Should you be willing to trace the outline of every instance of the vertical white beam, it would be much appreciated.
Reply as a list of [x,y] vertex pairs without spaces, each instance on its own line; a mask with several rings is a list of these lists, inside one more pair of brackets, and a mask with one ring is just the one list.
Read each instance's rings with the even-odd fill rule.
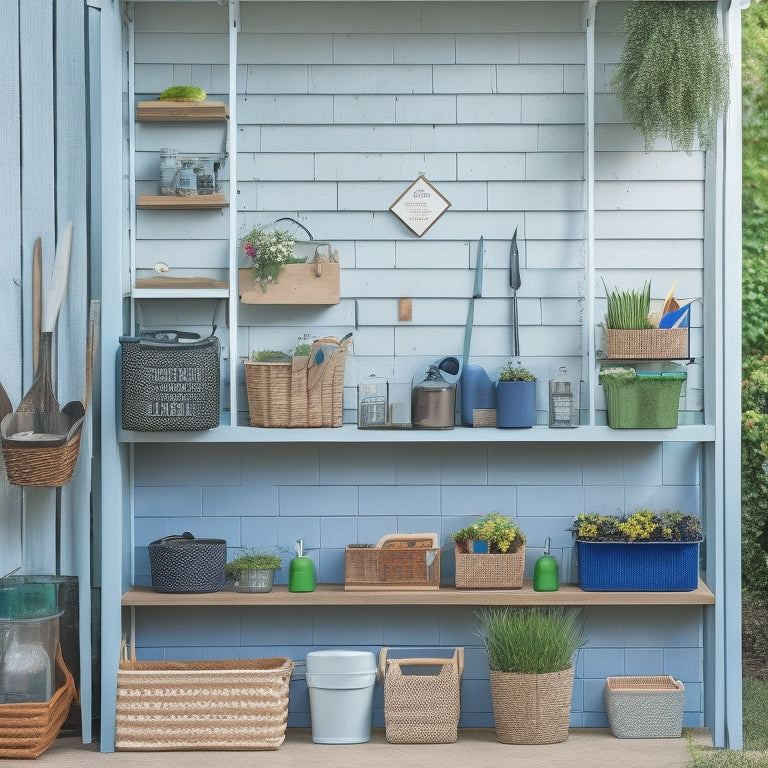
[[229,270],[230,292],[228,322],[229,340],[230,422],[232,426],[237,426],[237,391],[238,353],[237,344],[238,310],[239,306],[237,284],[238,273],[237,246],[237,81],[238,34],[240,29],[240,13],[239,0],[229,0],[229,109],[228,142],[230,183],[229,194]]
[[724,615],[725,705],[724,719],[726,747],[741,749],[743,745],[742,726],[741,591],[741,341],[742,337],[741,318],[742,273],[741,264],[742,221],[741,217],[742,181],[741,10],[738,3],[722,0],[724,32],[731,60],[730,81],[730,104],[724,123],[724,146],[722,256],[723,355],[722,359],[723,441],[724,534],[723,547],[725,581],[724,586]]

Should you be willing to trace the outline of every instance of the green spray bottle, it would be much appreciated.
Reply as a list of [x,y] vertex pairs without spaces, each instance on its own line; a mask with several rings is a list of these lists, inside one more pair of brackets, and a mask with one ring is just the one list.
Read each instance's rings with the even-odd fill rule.
[[315,566],[311,558],[304,556],[303,538],[297,539],[297,556],[290,561],[288,587],[289,592],[315,592],[316,582]]
[[558,591],[559,587],[558,566],[556,558],[550,555],[550,537],[546,537],[544,555],[537,560],[534,567],[533,584],[534,591],[544,592],[547,591]]

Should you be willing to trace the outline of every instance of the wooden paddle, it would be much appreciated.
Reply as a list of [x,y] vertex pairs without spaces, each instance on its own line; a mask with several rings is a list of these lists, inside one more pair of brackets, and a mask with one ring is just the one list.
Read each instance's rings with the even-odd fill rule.
[[51,376],[52,356],[52,338],[58,315],[65,294],[70,260],[73,224],[70,220],[58,244],[54,261],[51,282],[43,302],[38,366],[31,386],[17,408],[17,412],[54,413],[61,411],[53,389]]

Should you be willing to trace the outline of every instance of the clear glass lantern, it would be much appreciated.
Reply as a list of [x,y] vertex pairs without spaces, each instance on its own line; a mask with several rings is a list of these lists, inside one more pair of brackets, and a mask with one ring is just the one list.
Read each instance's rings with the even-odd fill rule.
[[371,374],[361,382],[358,388],[358,427],[362,429],[369,428],[386,427],[388,422],[388,383],[386,379]]

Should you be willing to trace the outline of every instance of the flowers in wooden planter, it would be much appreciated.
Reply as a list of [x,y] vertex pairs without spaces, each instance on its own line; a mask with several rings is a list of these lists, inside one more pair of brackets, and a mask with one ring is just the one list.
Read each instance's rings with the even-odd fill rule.
[[469,545],[473,541],[488,541],[488,554],[514,554],[525,544],[525,536],[512,519],[497,512],[493,512],[486,515],[476,522],[449,535],[461,553],[471,553]]
[[583,513],[576,516],[571,529],[574,533],[578,541],[602,542],[697,542],[702,540],[702,528],[700,519],[694,515],[680,512],[667,510],[656,512],[644,508],[630,515],[619,516]]
[[292,234],[283,230],[266,230],[262,228],[254,228],[241,239],[241,245],[245,253],[252,261],[252,272],[254,281],[259,282],[263,291],[266,292],[268,283],[277,282],[280,271],[287,264],[303,263],[305,259],[293,257],[296,240]]

